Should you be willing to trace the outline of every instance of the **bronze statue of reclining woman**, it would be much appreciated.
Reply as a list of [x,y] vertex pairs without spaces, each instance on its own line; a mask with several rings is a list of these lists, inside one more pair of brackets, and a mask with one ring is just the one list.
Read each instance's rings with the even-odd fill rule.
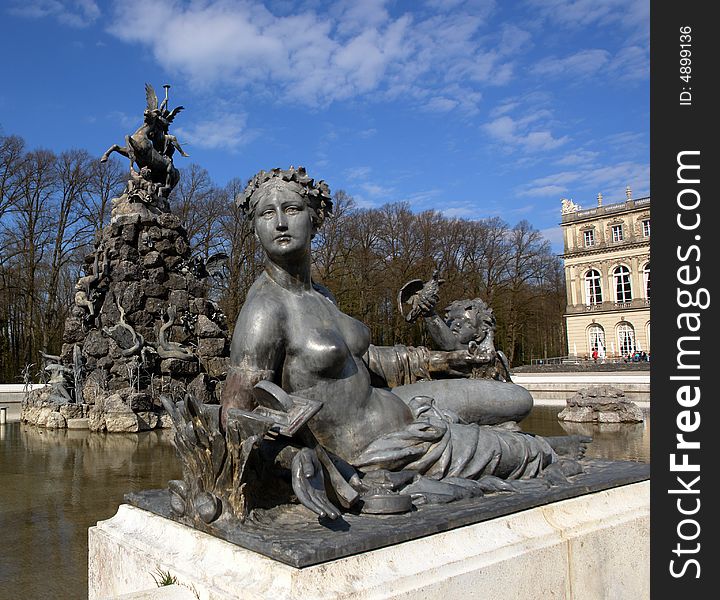
[[[311,240],[333,207],[328,186],[309,177],[303,168],[285,170],[261,171],[251,180],[239,202],[266,254],[265,269],[254,283],[238,316],[231,347],[231,364],[221,398],[221,420],[223,427],[233,415],[246,415],[257,409],[258,384],[268,392],[317,403],[320,407],[294,439],[291,466],[293,490],[302,504],[321,516],[338,517],[339,510],[327,497],[339,497],[337,480],[326,481],[323,472],[341,473],[345,483],[368,498],[383,490],[409,496],[417,502],[447,500],[481,494],[483,490],[511,489],[511,485],[501,481],[533,478],[550,471],[556,478],[579,471],[573,459],[582,457],[586,440],[578,438],[544,438],[499,427],[478,424],[447,402],[420,392],[405,400],[386,387],[374,387],[372,369],[384,360],[371,347],[368,327],[340,311],[322,287],[311,280]],[[465,350],[427,351],[426,369],[471,369],[476,358]],[[513,385],[489,380],[488,384]]]

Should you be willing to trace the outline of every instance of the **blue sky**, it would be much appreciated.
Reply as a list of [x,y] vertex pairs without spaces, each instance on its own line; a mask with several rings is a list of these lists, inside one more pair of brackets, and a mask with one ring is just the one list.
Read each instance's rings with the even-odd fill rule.
[[649,0],[339,0],[334,2],[273,0],[123,0],[7,0],[0,5],[0,47],[5,58],[0,96],[0,125],[3,133],[21,135],[31,148],[84,148],[98,156],[139,126],[145,104],[144,83],[149,81],[161,95],[163,83],[171,83],[170,106],[184,105],[173,130],[191,158],[176,157],[177,167],[199,163],[219,185],[236,176],[245,180],[261,169],[305,165],[310,175],[352,195],[360,206],[379,206],[387,202],[406,201],[417,211],[433,208],[447,215],[475,219],[498,215],[512,225],[524,218],[546,234],[556,252],[562,252],[559,222],[561,197],[567,197],[584,207],[594,205],[599,191],[607,203],[624,200],[625,186],[630,185],[635,197],[649,195]]

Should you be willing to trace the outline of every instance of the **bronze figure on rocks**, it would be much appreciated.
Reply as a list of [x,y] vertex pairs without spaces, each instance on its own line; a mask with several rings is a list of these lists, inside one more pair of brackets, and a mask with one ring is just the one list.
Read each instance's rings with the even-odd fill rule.
[[[179,112],[183,110],[183,106],[176,107],[171,111],[167,108],[169,100],[168,95],[169,85],[164,85],[166,96],[162,103],[158,106],[158,99],[152,85],[145,84],[147,105],[143,115],[143,124],[132,134],[125,137],[126,146],[115,144],[106,151],[101,158],[101,162],[107,161],[111,153],[116,152],[130,159],[132,166],[137,164],[138,171],[134,173],[133,179],[146,187],[151,183],[157,184],[155,191],[162,197],[166,199],[179,180],[179,172],[173,164],[173,155],[176,149],[183,157],[188,157],[173,134],[169,134],[169,127]],[[149,169],[147,176],[143,169]]]
[[[381,513],[404,512],[416,505],[477,496],[487,492],[522,490],[523,482],[541,477],[544,485],[554,485],[579,472],[587,437],[544,438],[496,426],[479,425],[460,410],[453,410],[452,398],[441,400],[422,390],[422,380],[411,398],[403,399],[386,386],[372,384],[384,378],[375,371],[394,372],[409,366],[397,352],[373,352],[368,327],[342,312],[311,276],[311,240],[333,208],[328,186],[309,177],[302,167],[258,172],[237,202],[251,222],[266,255],[265,268],[251,288],[235,324],[229,368],[219,411],[189,398],[176,406],[165,403],[175,422],[177,445],[184,463],[184,481],[170,482],[173,511],[204,524],[223,517],[244,520],[253,507],[268,505],[268,497],[279,494],[281,487],[269,478],[285,474],[298,501],[319,516],[334,519],[344,510]],[[444,353],[439,364],[427,350],[427,368],[471,369],[487,362],[464,348]],[[492,418],[497,422],[511,420],[500,413]],[[487,384],[514,385],[489,380]]]

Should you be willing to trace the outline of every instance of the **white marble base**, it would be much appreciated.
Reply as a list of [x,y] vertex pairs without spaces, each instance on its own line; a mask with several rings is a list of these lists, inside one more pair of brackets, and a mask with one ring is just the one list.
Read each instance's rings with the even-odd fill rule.
[[200,600],[240,598],[277,600],[333,598],[418,600],[445,599],[522,600],[526,599],[637,600],[649,598],[649,485],[647,481],[578,497],[415,540],[302,569],[294,568],[129,505],[121,505],[116,516],[89,529],[89,599],[100,600],[157,587],[151,575],[159,568],[174,575],[180,585],[194,589]]

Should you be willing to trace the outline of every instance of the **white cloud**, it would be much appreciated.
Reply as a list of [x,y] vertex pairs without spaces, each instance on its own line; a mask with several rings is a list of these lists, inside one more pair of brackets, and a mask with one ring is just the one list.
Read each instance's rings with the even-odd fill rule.
[[562,171],[534,179],[517,190],[517,196],[534,197],[559,197],[563,194],[577,196],[575,190],[593,190],[593,195],[601,191],[609,203],[618,202],[624,199],[624,190],[626,185],[630,185],[637,195],[647,193],[646,186],[649,179],[649,164],[626,161],[614,164],[581,166],[570,171]]
[[478,210],[476,206],[450,206],[445,208],[441,208],[440,211],[443,215],[449,218],[470,219],[478,219]]
[[448,112],[459,106],[459,101],[452,99],[439,96],[438,97],[432,98],[425,104],[424,108],[431,112]]
[[640,80],[647,79],[649,75],[649,51],[647,47],[634,46],[630,46],[620,50],[612,60],[609,66],[609,71],[619,79],[624,80]]
[[497,141],[512,147],[519,148],[530,152],[550,150],[560,147],[569,141],[569,136],[557,138],[549,130],[537,129],[530,130],[530,124],[546,115],[542,114],[533,114],[523,119],[517,120],[507,115],[501,116],[483,125],[483,129],[493,138]]
[[530,72],[535,75],[546,78],[562,78],[566,80],[570,78],[581,80],[590,77],[597,77],[603,75],[610,76],[614,80],[639,80],[646,79],[649,74],[649,53],[647,47],[631,46],[622,48],[613,56],[609,51],[601,49],[584,49],[566,57],[546,57],[531,67]]
[[107,116],[107,118],[120,124],[123,130],[127,130],[129,132],[139,127],[142,123],[142,118],[135,115],[129,115],[121,111],[111,111]]
[[429,203],[433,203],[440,198],[445,196],[445,190],[435,188],[431,189],[416,191],[402,196],[402,201],[409,202],[412,206],[424,211]]
[[638,28],[649,29],[649,0],[604,0],[600,2],[596,0],[529,0],[529,4],[536,7],[542,16],[555,23],[571,29],[585,28],[591,26],[603,26],[614,25],[623,29]]
[[600,49],[587,49],[563,58],[552,57],[543,59],[534,65],[531,70],[533,74],[545,77],[561,77],[565,78],[590,76],[596,73],[608,64],[610,60],[610,52]]
[[192,146],[210,149],[223,149],[232,150],[251,141],[256,134],[246,129],[246,115],[239,113],[224,113],[215,115],[210,119],[193,123],[186,127],[177,127],[175,133],[186,152],[190,155]]
[[374,184],[369,182],[361,184],[361,188],[368,194],[373,197],[387,196],[387,195],[390,190],[385,186]]
[[518,192],[518,196],[535,197],[545,197],[558,196],[568,191],[567,186],[561,185],[542,185],[534,187],[529,187]]
[[502,103],[490,111],[490,117],[493,119],[508,113],[511,112],[520,106],[520,102],[513,100],[509,100]]
[[353,200],[355,201],[356,206],[360,209],[370,209],[377,208],[383,204],[383,200],[371,200],[367,198],[361,194],[356,193],[352,193]]
[[52,17],[62,24],[79,28],[88,26],[95,22],[101,14],[97,3],[93,0],[12,0],[8,12],[15,16],[26,18],[39,18]]
[[[621,47],[611,52],[597,49],[587,49],[565,58],[549,58],[542,61],[531,70],[536,73],[552,76],[565,76],[563,69],[567,69],[567,75],[586,76],[602,71],[611,81],[645,80],[649,75],[649,42],[650,4],[649,0],[564,0],[528,0],[529,5],[537,10],[540,16],[551,24],[571,31],[588,30],[605,30],[604,36],[610,45],[620,41]],[[631,45],[624,46],[629,40]]]
[[598,152],[583,150],[579,150],[566,155],[555,161],[556,164],[563,166],[573,166],[591,163],[599,156]]
[[481,96],[476,85],[503,85],[512,78],[513,66],[506,53],[529,40],[529,34],[514,26],[502,26],[496,31],[484,32],[493,2],[463,2],[455,12],[439,11],[432,15],[418,9],[398,16],[389,14],[384,0],[371,0],[361,3],[349,0],[322,5],[305,1],[291,10],[283,3],[269,3],[274,12],[256,0],[209,0],[184,4],[174,0],[156,0],[151,3],[129,0],[117,5],[109,31],[125,42],[147,46],[161,67],[188,77],[195,86],[228,85],[270,95],[278,100],[322,108],[335,101],[369,95],[374,99],[402,99],[435,110],[453,108],[469,112],[475,111]]
[[358,132],[358,136],[362,139],[368,139],[374,137],[377,133],[377,129],[373,128],[367,128],[369,129],[362,130]]
[[361,3],[356,0],[335,0],[330,6],[330,13],[338,23],[338,34],[343,35],[351,35],[362,31],[368,28],[380,27],[390,18],[384,5],[388,4],[388,0],[363,0]]
[[368,166],[358,166],[356,167],[351,167],[345,171],[345,177],[349,180],[353,181],[363,179],[367,177],[371,173],[371,168]]

